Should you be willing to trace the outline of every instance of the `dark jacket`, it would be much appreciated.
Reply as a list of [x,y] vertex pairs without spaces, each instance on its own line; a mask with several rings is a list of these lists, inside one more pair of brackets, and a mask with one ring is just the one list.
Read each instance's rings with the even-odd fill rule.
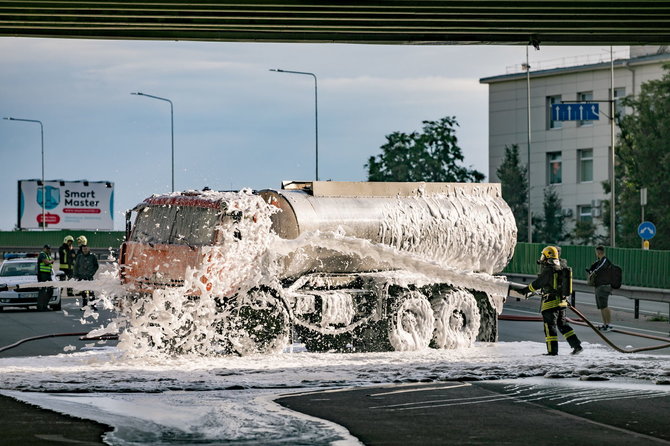
[[70,247],[67,243],[63,243],[59,249],[59,253],[60,269],[63,270],[69,269],[71,270],[74,266],[75,257],[75,253],[74,249]]
[[598,286],[611,284],[611,278],[610,269],[612,264],[607,257],[603,257],[592,264],[586,271],[590,274],[595,271],[595,277],[594,286],[598,287]]
[[97,271],[99,267],[97,257],[91,253],[87,254],[82,252],[77,254],[75,261],[75,265],[74,274],[75,279],[84,280],[93,280],[93,276]]
[[561,292],[560,291],[561,279],[559,274],[562,269],[561,264],[542,263],[541,270],[537,278],[527,287],[529,291],[538,292],[543,295],[553,295],[560,296]]

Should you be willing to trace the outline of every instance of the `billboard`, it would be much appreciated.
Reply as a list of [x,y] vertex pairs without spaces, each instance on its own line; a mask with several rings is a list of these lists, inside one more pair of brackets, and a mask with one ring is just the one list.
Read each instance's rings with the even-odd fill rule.
[[45,181],[43,186],[41,180],[18,180],[18,229],[33,229],[42,228],[43,220],[45,228],[54,229],[113,230],[113,209],[114,183],[107,181],[67,181],[59,180]]

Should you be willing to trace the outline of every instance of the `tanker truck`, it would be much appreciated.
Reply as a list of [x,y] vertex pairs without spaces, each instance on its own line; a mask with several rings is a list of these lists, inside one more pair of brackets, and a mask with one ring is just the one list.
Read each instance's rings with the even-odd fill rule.
[[[513,255],[517,230],[511,210],[501,196],[500,184],[333,182],[290,182],[283,182],[280,189],[241,192],[187,191],[149,197],[126,214],[126,235],[119,261],[122,281],[130,291],[122,307],[143,314],[156,307],[155,291],[179,288],[193,306],[201,305],[202,299],[211,299],[218,318],[211,318],[211,311],[197,310],[208,322],[218,325],[216,338],[206,342],[218,344],[220,352],[242,354],[278,351],[292,341],[301,341],[309,351],[382,351],[466,347],[477,341],[494,342],[497,338],[497,318],[508,292],[508,282],[494,273],[501,272]],[[194,334],[201,339],[211,333],[198,328],[201,318],[189,316],[168,330],[180,341]],[[171,303],[162,297],[162,311],[190,305]],[[166,317],[152,316],[152,330]]]

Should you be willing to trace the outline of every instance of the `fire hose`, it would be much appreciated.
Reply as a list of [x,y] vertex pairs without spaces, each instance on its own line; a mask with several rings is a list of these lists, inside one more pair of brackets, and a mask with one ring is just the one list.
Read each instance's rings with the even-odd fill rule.
[[22,339],[14,343],[0,348],[0,352],[3,352],[19,346],[24,343],[31,341],[55,337],[80,336],[80,340],[85,341],[108,340],[114,340],[118,339],[118,335],[107,335],[92,337],[87,337],[88,332],[81,332],[79,333],[60,333],[41,335]]
[[[568,307],[581,318],[581,320],[569,319],[569,322],[577,325],[590,327],[604,342],[615,350],[622,353],[634,353],[646,351],[662,349],[670,347],[670,339],[625,330],[613,329],[612,331],[627,335],[656,340],[665,342],[655,346],[651,346],[628,349],[621,348],[617,346],[611,341],[596,327],[588,320],[584,314],[568,303]],[[542,316],[517,316],[501,315],[497,317],[501,320],[520,321],[543,321]]]

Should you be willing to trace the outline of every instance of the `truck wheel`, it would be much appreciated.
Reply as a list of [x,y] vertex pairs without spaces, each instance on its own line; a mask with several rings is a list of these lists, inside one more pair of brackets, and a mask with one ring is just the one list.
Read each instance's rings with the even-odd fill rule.
[[470,292],[463,290],[450,290],[444,295],[431,301],[432,308],[435,315],[435,329],[431,347],[451,349],[461,347],[470,347],[476,339],[480,328],[480,314],[475,297]]
[[393,305],[393,307],[389,313],[388,326],[388,340],[395,351],[414,351],[428,348],[433,336],[435,318],[429,301],[423,294],[416,291],[410,291],[399,297]]
[[274,290],[265,287],[252,290],[242,298],[232,319],[228,335],[232,350],[241,355],[245,355],[257,353],[274,353],[282,351],[289,341],[290,325],[288,311]]

